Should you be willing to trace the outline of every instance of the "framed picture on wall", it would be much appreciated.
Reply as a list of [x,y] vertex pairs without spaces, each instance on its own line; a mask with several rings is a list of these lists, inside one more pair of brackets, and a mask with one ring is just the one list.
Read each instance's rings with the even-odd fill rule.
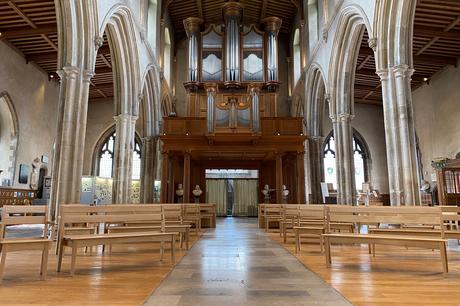
[[24,164],[20,164],[19,175],[19,183],[22,184],[27,184],[28,182],[28,180],[30,169],[29,165]]

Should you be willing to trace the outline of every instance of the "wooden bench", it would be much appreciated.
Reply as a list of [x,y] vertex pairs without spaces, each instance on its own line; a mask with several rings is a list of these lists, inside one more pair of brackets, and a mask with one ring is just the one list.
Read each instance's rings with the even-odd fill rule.
[[[323,245],[324,245],[322,236],[325,232],[325,205],[305,205],[299,208],[298,217],[298,221],[297,225],[293,226],[294,233],[296,246],[296,252],[301,252],[301,237],[305,235],[312,236],[319,238],[321,252],[323,252]],[[287,233],[286,230],[283,234],[285,240],[287,240]]]
[[[48,238],[49,229],[48,210],[48,206],[24,206],[6,205],[2,207],[2,218],[0,228],[0,245],[1,249],[0,270],[0,283],[3,277],[3,276],[7,253],[11,252],[31,250],[38,250],[42,251],[40,274],[42,279],[46,279],[47,269],[48,255],[52,240]],[[6,233],[7,227],[15,225],[43,225],[42,237],[7,238]]]
[[175,241],[176,233],[158,232],[154,230],[130,232],[87,234],[66,234],[65,228],[74,224],[122,224],[142,222],[164,222],[162,214],[157,212],[158,208],[153,205],[112,204],[108,205],[89,206],[87,205],[60,205],[60,216],[59,231],[64,234],[59,234],[60,244],[58,255],[58,259],[57,272],[61,270],[64,247],[70,247],[72,250],[70,274],[74,275],[75,271],[76,257],[78,248],[109,244],[132,243],[140,243],[159,242],[161,245],[160,251],[163,258],[163,243],[169,242],[171,250],[171,262],[175,265]]
[[[326,209],[327,233],[323,235],[325,243],[325,254],[327,267],[331,267],[331,246],[333,243],[346,244],[357,244],[364,243],[370,246],[376,244],[433,249],[439,249],[444,273],[448,273],[448,265],[446,249],[446,244],[447,240],[443,238],[444,236],[442,217],[440,208],[410,207],[363,207],[339,205],[335,206],[328,206]],[[365,224],[370,224],[374,223],[395,225],[399,224],[413,224],[432,225],[441,229],[438,236],[426,235],[408,235],[386,234],[336,233],[331,233],[330,222],[347,222]]]
[[265,231],[268,232],[270,227],[270,223],[274,223],[273,222],[277,223],[279,228],[280,222],[282,219],[282,204],[268,204],[264,206],[264,213]]
[[193,225],[195,229],[195,234],[198,236],[201,231],[201,222],[200,205],[198,204],[194,204],[188,203],[186,204],[182,204],[182,218],[184,223]]
[[[204,203],[200,204],[200,213],[202,226],[204,224],[209,224],[207,225],[211,228],[215,228],[216,226],[216,204],[210,203]],[[209,222],[204,222],[202,221],[206,220]]]
[[294,226],[298,224],[299,210],[300,205],[292,204],[284,204],[286,205],[282,205],[281,217],[280,226],[280,237],[285,235],[283,234],[286,233],[288,229],[292,229]]

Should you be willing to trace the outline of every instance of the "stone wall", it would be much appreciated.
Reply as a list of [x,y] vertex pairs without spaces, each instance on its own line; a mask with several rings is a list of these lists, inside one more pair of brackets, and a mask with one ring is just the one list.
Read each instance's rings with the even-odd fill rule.
[[[359,104],[355,104],[355,116],[352,122],[352,125],[357,132],[362,136],[366,143],[370,152],[371,163],[370,164],[370,174],[371,184],[373,188],[378,189],[382,193],[389,193],[388,180],[388,174],[386,154],[385,136],[383,112],[383,108],[378,106]],[[323,136],[326,137],[332,130],[332,123],[329,117],[329,111],[326,109],[323,121]]]
[[416,132],[419,140],[419,144],[422,156],[422,172],[425,180],[430,181],[432,177],[433,170],[431,166],[431,161],[436,157],[443,157],[454,158],[460,151],[460,130],[459,126],[460,106],[460,91],[458,86],[460,83],[460,69],[452,67],[448,67],[443,71],[434,76],[430,81],[430,83],[419,88],[413,92],[413,100]]
[[34,159],[45,155],[49,157],[49,163],[45,166],[49,169],[48,174],[51,170],[53,144],[55,140],[56,132],[59,87],[58,83],[48,80],[48,75],[44,72],[32,64],[27,64],[24,58],[4,43],[0,41],[0,93],[5,92],[9,95],[16,111],[18,120],[19,130],[18,146],[16,160],[16,168],[14,180],[14,185],[18,187],[28,187],[28,185],[18,184],[19,168],[19,164],[24,164],[31,165]]

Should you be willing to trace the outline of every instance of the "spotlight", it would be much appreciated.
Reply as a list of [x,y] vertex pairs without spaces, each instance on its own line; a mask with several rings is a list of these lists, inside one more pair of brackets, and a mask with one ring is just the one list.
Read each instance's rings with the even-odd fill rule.
[[423,80],[424,82],[428,82],[429,79],[426,77],[424,77]]

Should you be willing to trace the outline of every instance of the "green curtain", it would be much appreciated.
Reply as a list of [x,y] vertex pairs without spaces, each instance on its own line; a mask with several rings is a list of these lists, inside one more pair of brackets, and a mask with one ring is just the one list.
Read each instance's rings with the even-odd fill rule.
[[258,180],[249,180],[239,179],[234,181],[234,195],[233,212],[233,216],[257,216],[258,191]]
[[206,203],[216,203],[216,210],[217,216],[227,216],[227,195],[226,180],[221,180],[207,179],[206,182]]

